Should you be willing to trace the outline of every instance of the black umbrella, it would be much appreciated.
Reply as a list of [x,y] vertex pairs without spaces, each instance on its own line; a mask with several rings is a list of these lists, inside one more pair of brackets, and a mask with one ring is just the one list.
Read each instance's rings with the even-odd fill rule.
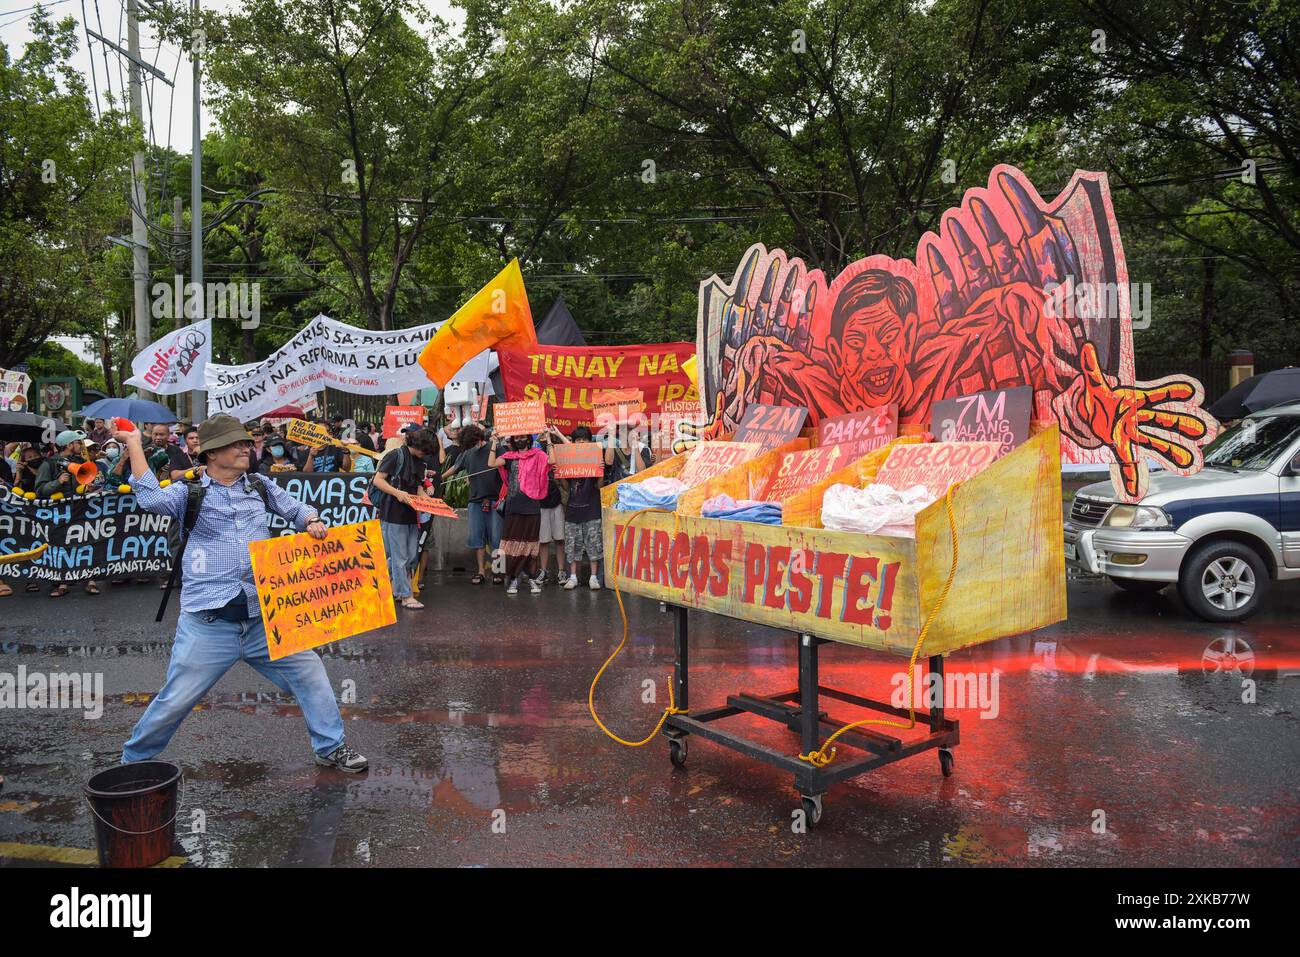
[[20,441],[38,443],[53,441],[54,437],[66,428],[62,421],[48,417],[22,412],[2,411],[0,415],[0,441]]
[[1209,413],[1221,421],[1237,420],[1249,414],[1286,403],[1300,401],[1300,368],[1288,367],[1249,377],[1228,391],[1208,408]]

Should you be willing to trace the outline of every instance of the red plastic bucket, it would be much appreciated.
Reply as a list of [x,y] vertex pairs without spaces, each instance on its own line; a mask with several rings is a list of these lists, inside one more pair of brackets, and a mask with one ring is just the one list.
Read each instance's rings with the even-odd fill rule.
[[182,772],[176,765],[162,761],[143,761],[118,766],[93,775],[83,789],[94,818],[99,864],[105,867],[149,867],[167,858],[172,852],[178,803],[178,793]]

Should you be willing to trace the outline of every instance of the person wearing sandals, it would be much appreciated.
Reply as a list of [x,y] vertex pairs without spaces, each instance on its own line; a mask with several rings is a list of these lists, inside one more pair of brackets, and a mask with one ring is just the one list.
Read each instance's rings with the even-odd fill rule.
[[520,580],[528,580],[532,594],[541,593],[541,585],[529,576],[538,559],[541,516],[540,504],[547,494],[549,467],[554,461],[549,431],[541,436],[542,448],[534,448],[532,437],[528,435],[511,436],[507,444],[495,449],[489,457],[488,466],[500,468],[503,483],[502,496],[503,506],[502,549],[506,557],[507,595],[517,594]]
[[[45,458],[40,447],[33,445],[25,445],[19,453],[19,460],[13,486],[31,492],[35,491],[40,470]],[[39,583],[32,581],[26,585],[26,592],[39,592],[41,588]]]
[[[468,530],[468,547],[476,554],[477,572],[470,581],[474,584],[482,584],[486,581],[492,553],[500,547],[503,517],[495,508],[502,486],[499,471],[487,464],[491,453],[484,430],[476,424],[462,426],[457,439],[463,450],[452,467],[445,475],[446,480],[458,474],[465,474],[468,482],[467,520]],[[502,575],[493,575],[493,584],[502,584]]]
[[419,528],[417,512],[408,504],[416,496],[426,496],[421,484],[427,462],[436,462],[438,446],[435,436],[421,429],[407,433],[405,445],[399,445],[387,453],[378,465],[373,482],[374,489],[381,493],[375,503],[389,568],[393,597],[406,609],[421,610],[425,606],[413,596],[410,573],[418,555]]
[[[591,590],[599,590],[603,547],[600,489],[603,485],[603,476],[563,479],[568,487],[568,496],[565,506],[564,522],[565,552],[570,563],[570,576],[563,587],[569,590],[576,589],[579,583],[578,568],[584,553],[590,567],[588,585]],[[571,435],[574,443],[589,443],[594,441],[589,427],[579,425]]]
[[[251,469],[252,438],[235,417],[215,414],[199,426],[199,460],[207,467],[198,482],[205,492],[182,561],[181,609],[164,684],[135,726],[122,751],[123,764],[149,760],[162,752],[181,724],[212,686],[239,661],[243,660],[282,690],[293,694],[307,726],[316,763],[351,773],[366,771],[369,762],[344,742],[344,726],[334,692],[319,654],[311,649],[272,660],[253,576],[248,544],[269,537],[268,509],[315,538],[324,539],[327,529],[315,510],[294,499],[277,484],[257,476]],[[183,521],[190,493],[187,483],[174,483],[162,489],[145,454],[139,430],[115,434],[129,452],[131,484],[141,509]]]
[[[56,437],[55,444],[58,450],[57,454],[43,462],[37,475],[35,492],[38,498],[48,499],[55,494],[61,494],[66,498],[75,494],[76,483],[68,468],[86,462],[85,447],[86,433],[79,430],[65,430]],[[70,590],[67,582],[57,581],[48,596],[55,598],[63,597]],[[86,583],[85,589],[88,594],[95,595],[101,594],[98,581],[91,580]]]

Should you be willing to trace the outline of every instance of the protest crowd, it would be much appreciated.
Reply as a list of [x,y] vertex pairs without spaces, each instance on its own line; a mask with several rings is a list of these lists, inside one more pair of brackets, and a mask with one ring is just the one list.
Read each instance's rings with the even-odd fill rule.
[[[284,473],[370,473],[368,496],[380,522],[395,599],[406,609],[419,610],[425,607],[415,596],[434,542],[432,517],[411,506],[412,497],[464,500],[467,543],[477,562],[470,582],[504,587],[507,594],[540,593],[547,583],[565,589],[602,588],[601,488],[652,464],[649,445],[635,428],[601,440],[604,475],[598,477],[556,478],[551,449],[555,444],[596,442],[588,426],[579,426],[567,435],[552,427],[539,434],[500,438],[488,423],[471,421],[457,427],[452,416],[440,429],[411,423],[386,441],[374,422],[356,422],[337,415],[325,420],[311,415],[306,419],[326,429],[336,441],[312,445],[289,439],[289,421],[247,423],[251,443],[248,471],[268,476]],[[95,418],[58,433],[52,442],[7,442],[0,458],[0,480],[19,496],[58,500],[131,485],[129,456],[111,421]],[[149,469],[161,485],[200,481],[207,467],[200,460],[199,428],[191,423],[137,423]],[[71,589],[67,581],[54,581],[47,594],[60,598]],[[91,462],[96,469],[89,481],[78,481],[77,467]],[[148,584],[160,587],[155,579],[116,579],[110,585]],[[86,594],[100,595],[104,582],[85,581]],[[0,598],[14,595],[14,588],[0,579]],[[24,590],[38,593],[45,587],[32,580]]]

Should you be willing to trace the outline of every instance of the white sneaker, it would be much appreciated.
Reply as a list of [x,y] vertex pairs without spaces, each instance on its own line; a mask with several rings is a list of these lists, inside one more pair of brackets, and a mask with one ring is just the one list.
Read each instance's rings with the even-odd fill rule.
[[565,581],[562,586],[565,590],[571,590],[576,589],[578,582],[578,575],[570,575]]
[[518,592],[518,580],[512,579],[506,591],[507,595],[516,595]]
[[540,594],[542,591],[542,586],[535,581],[530,581],[530,590],[532,594]]
[[600,590],[602,586],[596,576],[592,575],[589,581],[589,586],[591,590]]

